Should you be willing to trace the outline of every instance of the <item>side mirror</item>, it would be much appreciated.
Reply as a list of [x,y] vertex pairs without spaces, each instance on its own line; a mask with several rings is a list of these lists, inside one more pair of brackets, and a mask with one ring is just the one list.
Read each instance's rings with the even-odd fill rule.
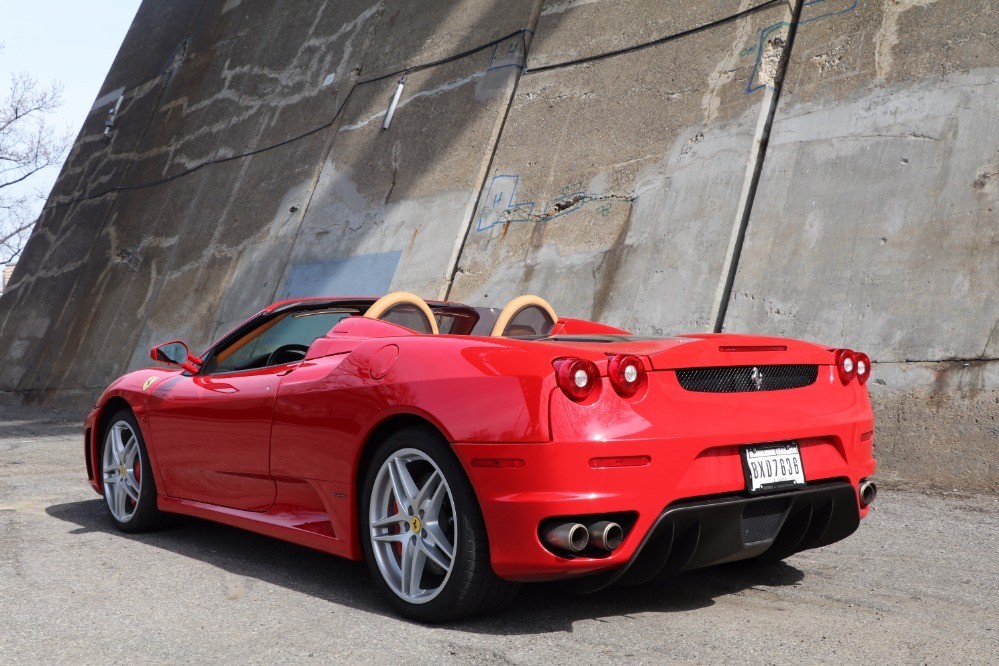
[[171,341],[153,347],[150,351],[150,357],[155,361],[169,365],[178,366],[193,374],[197,373],[202,362],[201,359],[191,354],[186,344],[180,341]]

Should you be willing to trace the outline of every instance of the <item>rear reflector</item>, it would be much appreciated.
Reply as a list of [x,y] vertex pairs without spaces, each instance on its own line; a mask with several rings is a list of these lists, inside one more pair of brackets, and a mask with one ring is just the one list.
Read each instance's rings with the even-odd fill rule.
[[473,467],[496,468],[521,468],[525,466],[524,460],[520,459],[496,458],[473,458],[471,462]]
[[647,455],[641,455],[639,456],[605,457],[591,458],[589,463],[592,468],[626,467],[639,466],[648,466],[651,462],[651,457]]
[[718,351],[725,352],[782,352],[787,351],[786,345],[758,345],[756,346],[720,346]]
[[870,441],[873,437],[873,431],[869,431],[861,434],[860,439],[860,441],[864,442],[865,441]]

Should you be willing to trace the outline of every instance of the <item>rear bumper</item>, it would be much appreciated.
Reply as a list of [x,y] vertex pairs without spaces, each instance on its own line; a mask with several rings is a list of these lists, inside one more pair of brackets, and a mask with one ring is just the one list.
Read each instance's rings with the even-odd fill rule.
[[[649,545],[672,524],[669,561],[651,574],[655,576],[668,565],[674,569],[681,546],[695,549],[680,570],[759,555],[771,548],[791,547],[793,552],[823,545],[847,537],[869,510],[859,504],[859,483],[874,474],[870,416],[832,426],[826,424],[751,440],[747,443],[792,439],[798,442],[808,484],[804,489],[762,496],[747,495],[740,445],[721,443],[716,438],[690,439],[682,442],[642,439],[511,444],[455,443],[453,447],[473,485],[487,526],[493,568],[500,577],[522,581],[558,580],[611,572],[633,566],[640,553],[662,551],[663,547]],[[627,513],[636,517],[619,548],[602,556],[571,556],[554,553],[541,542],[539,524],[553,518],[602,515]],[[780,502],[779,528],[771,540],[739,541],[745,517],[776,506]],[[594,462],[609,456],[634,459],[635,465],[604,468]],[[693,547],[688,544],[688,517],[697,523],[698,536]],[[825,528],[818,528],[830,506],[834,509]],[[516,461],[508,466],[487,466],[498,459]],[[791,546],[787,546],[802,528],[805,533]],[[805,512],[809,526],[800,527]]]
[[848,482],[819,482],[803,489],[780,494],[752,497],[737,496],[681,501],[664,509],[628,561],[619,568],[578,581],[581,591],[595,591],[616,582],[633,585],[664,579],[685,571],[765,555],[778,559],[802,550],[824,546],[846,538],[857,529],[861,518],[855,490]]

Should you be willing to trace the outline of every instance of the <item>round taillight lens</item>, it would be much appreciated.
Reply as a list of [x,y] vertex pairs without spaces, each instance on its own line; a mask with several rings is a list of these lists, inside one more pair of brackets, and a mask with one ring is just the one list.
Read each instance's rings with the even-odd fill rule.
[[596,365],[590,361],[578,358],[564,358],[555,360],[556,376],[558,386],[571,400],[580,401],[588,397],[595,387],[599,377]]
[[869,378],[871,373],[871,362],[868,356],[864,353],[856,353],[856,373],[858,380],[861,384],[865,384]]
[[836,357],[836,363],[841,381],[844,385],[848,384],[857,374],[857,357],[855,353],[848,349],[842,349],[837,352]]
[[634,355],[616,355],[611,358],[608,367],[608,375],[613,386],[620,395],[627,397],[634,395],[642,385],[646,376],[646,372],[640,358]]

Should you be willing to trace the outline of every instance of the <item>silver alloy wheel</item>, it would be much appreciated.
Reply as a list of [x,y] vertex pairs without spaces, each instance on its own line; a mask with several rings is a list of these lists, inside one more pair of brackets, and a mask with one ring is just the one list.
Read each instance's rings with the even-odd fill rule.
[[115,519],[123,524],[133,517],[138,506],[141,491],[142,461],[138,438],[131,425],[123,420],[118,420],[108,430],[104,447],[102,473],[105,500]]
[[396,595],[409,603],[422,604],[434,599],[446,586],[454,566],[457,524],[453,497],[442,471],[428,455],[419,450],[408,448],[393,452],[379,469],[372,486],[369,511],[369,528],[372,550],[378,568],[384,580]]

